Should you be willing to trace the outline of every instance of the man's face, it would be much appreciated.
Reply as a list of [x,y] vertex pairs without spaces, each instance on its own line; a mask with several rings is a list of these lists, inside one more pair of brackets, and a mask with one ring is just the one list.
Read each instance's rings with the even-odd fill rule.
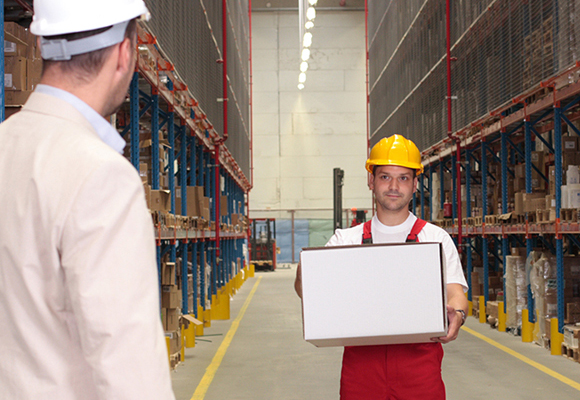
[[379,207],[386,211],[397,212],[407,208],[416,190],[418,180],[414,175],[414,171],[409,168],[397,166],[375,166],[375,174],[371,176],[370,187],[374,194]]

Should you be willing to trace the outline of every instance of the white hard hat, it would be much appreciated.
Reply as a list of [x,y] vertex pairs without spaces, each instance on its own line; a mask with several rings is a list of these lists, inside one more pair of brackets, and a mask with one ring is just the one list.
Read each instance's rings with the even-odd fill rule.
[[[33,34],[44,37],[49,36],[62,35],[93,30],[118,25],[127,26],[128,21],[138,17],[149,19],[150,14],[143,0],[34,0],[34,14],[30,29]],[[110,29],[103,33],[86,38],[73,41],[59,40],[55,41],[42,39],[41,44],[42,58],[52,60],[68,60],[72,55],[81,54],[110,46],[122,41],[124,37],[124,29]]]

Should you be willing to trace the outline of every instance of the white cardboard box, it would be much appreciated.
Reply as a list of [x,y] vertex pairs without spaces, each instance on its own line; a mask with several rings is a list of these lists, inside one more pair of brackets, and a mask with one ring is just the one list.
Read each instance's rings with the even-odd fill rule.
[[301,251],[303,324],[305,340],[318,347],[430,342],[430,338],[445,336],[447,331],[445,269],[441,243],[403,243],[311,248]]

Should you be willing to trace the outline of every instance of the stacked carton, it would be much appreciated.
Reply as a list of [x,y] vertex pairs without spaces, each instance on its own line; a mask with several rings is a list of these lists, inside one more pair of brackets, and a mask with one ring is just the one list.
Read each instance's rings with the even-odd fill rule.
[[42,61],[39,47],[37,45],[36,36],[32,35],[29,30],[13,22],[5,22],[5,40],[4,44],[5,62],[5,103],[7,107],[7,116],[17,111],[26,101],[31,93],[40,82],[42,70]]

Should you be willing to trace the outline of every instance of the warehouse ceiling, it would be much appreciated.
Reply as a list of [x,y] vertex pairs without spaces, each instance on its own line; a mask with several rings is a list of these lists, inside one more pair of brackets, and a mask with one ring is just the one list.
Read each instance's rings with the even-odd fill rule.
[[[252,11],[283,10],[297,10],[298,8],[299,0],[252,0]],[[322,10],[326,9],[351,11],[356,10],[364,10],[365,0],[318,0],[315,8]]]

